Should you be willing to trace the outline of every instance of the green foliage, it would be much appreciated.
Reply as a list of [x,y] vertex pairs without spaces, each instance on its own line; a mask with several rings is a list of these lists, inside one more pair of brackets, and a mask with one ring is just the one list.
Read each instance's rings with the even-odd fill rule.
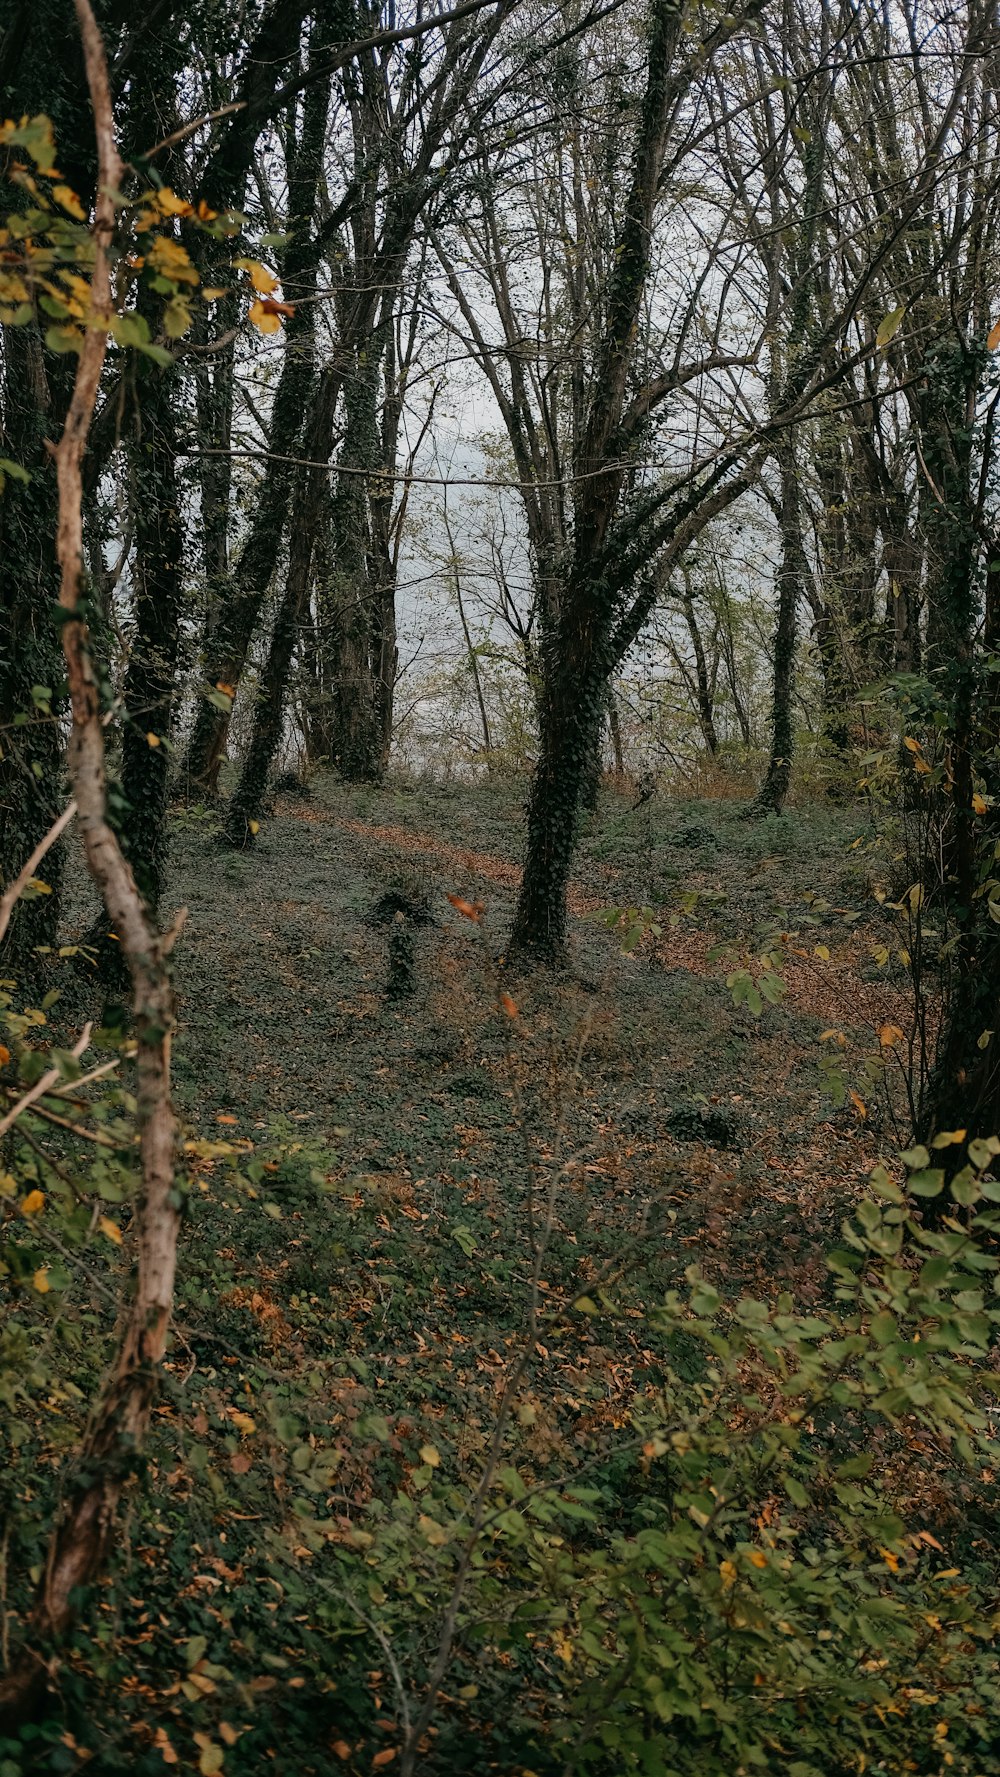
[[[987,1355],[997,1322],[993,1141],[970,1151],[962,1219],[930,1233],[908,1214],[905,1179],[879,1168],[831,1263],[832,1297],[820,1312],[797,1311],[790,1297],[727,1299],[697,1271],[637,1313],[619,1287],[566,1296],[546,1313],[543,1340],[570,1367],[625,1314],[647,1357],[613,1419],[568,1439],[558,1431],[571,1406],[538,1393],[541,1359],[515,1315],[508,1356],[489,1360],[499,1383],[528,1341],[528,1366],[507,1420],[456,1417],[449,1398],[385,1378],[344,1313],[386,1203],[377,1179],[340,1183],[336,1158],[286,1125],[274,1141],[189,1140],[185,1152],[192,1211],[220,1230],[180,1292],[181,1342],[134,1510],[136,1546],[167,1559],[177,1596],[168,1616],[150,1620],[140,1573],[121,1575],[115,1633],[81,1630],[62,1686],[68,1743],[102,1747],[102,1769],[156,1769],[165,1749],[206,1769],[252,1770],[278,1738],[303,1770],[321,1770],[320,1741],[352,1772],[399,1744],[403,1698],[419,1699],[448,1609],[457,1602],[457,1630],[438,1728],[422,1769],[461,1772],[481,1741],[500,1770],[691,1773],[703,1777],[774,1768],[828,1777],[872,1766],[893,1774],[915,1769],[980,1772],[997,1700],[990,1577],[960,1531],[899,1507],[930,1447],[943,1453],[972,1501],[995,1464]],[[118,1144],[59,1198],[47,1166],[23,1148],[4,1226],[5,1279],[23,1306],[6,1322],[2,1380],[15,1458],[6,1476],[14,1597],[44,1545],[38,1507],[52,1508],[43,1452],[70,1448],[101,1360],[77,1266],[84,1255],[114,1284],[116,1242],[87,1243],[94,1205],[127,1202],[129,1137],[124,1100],[91,1120]],[[290,1298],[298,1314],[296,1365],[279,1372],[272,1356],[290,1336],[265,1279],[286,1259],[288,1217],[323,1217],[334,1265],[325,1302],[321,1275],[308,1267]],[[377,1288],[403,1350],[429,1311],[425,1261],[410,1232],[377,1260]],[[456,1281],[494,1263],[488,1223],[468,1214],[450,1225],[454,1261],[439,1248],[436,1275]],[[29,1271],[41,1247],[19,1256],[24,1220],[66,1244],[69,1259],[40,1292]],[[54,1736],[0,1745],[11,1771],[49,1770]],[[8,1026],[26,1078],[45,1014],[8,1010]],[[117,1688],[125,1711],[112,1734],[89,1727],[93,1682]],[[225,1231],[262,1255],[260,1289],[235,1285]],[[914,1196],[924,1187],[928,1152],[906,1154]],[[196,1393],[187,1391],[185,1348],[200,1360]],[[13,1205],[34,1178],[45,1206]]]
[[599,909],[592,916],[597,922],[618,933],[621,950],[627,954],[634,952],[646,936],[662,937],[662,926],[653,907],[611,907]]

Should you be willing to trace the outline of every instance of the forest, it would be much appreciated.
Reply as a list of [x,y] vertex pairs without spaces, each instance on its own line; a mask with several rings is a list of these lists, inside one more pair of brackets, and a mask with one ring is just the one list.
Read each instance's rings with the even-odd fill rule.
[[989,0],[415,0],[0,0],[0,1774],[499,1777],[997,1777],[1000,1759],[1000,9]]

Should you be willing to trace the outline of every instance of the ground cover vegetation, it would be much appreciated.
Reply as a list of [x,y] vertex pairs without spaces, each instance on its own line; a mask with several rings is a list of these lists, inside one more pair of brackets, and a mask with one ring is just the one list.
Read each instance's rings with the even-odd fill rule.
[[961,5],[485,0],[429,12],[332,1],[3,1],[0,37],[0,1777],[59,1772],[440,1773],[987,1777],[998,1769],[997,1338],[1000,1219],[1000,547],[996,451],[1000,20],[993,0]]

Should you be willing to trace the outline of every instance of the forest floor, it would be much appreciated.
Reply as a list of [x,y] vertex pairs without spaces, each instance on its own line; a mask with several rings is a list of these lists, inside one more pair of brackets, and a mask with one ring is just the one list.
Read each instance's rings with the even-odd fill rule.
[[[220,850],[211,811],[176,811],[169,899],[190,912],[176,956],[180,1014],[174,1066],[193,1185],[181,1251],[169,1394],[158,1413],[146,1497],[126,1523],[124,1569],[107,1596],[97,1642],[80,1639],[67,1695],[68,1748],[98,1756],[100,1770],[159,1771],[174,1748],[181,1767],[355,1772],[389,1764],[400,1726],[391,1662],[423,1671],[435,1619],[430,1582],[397,1646],[370,1637],[363,1607],[344,1603],[344,1565],[374,1542],[367,1595],[378,1609],[419,1563],[383,1530],[392,1500],[426,1503],[431,1558],[436,1520],[457,1507],[438,1483],[467,1488],[485,1452],[522,1326],[531,1263],[527,1205],[552,1195],[541,1291],[545,1339],[517,1394],[518,1464],[542,1478],[591,1440],[627,1427],[631,1399],[657,1367],[643,1314],[695,1264],[724,1292],[818,1304],[830,1290],[824,1259],[883,1145],[895,1145],[852,1100],[834,1110],[820,1064],[844,1034],[848,1058],[878,1049],[877,1027],[905,1021],[905,999],[870,960],[887,927],[871,892],[866,813],[821,805],[754,822],[740,803],[604,800],[579,849],[573,889],[573,974],[497,978],[522,851],[521,787],[353,789],[320,780],[308,799],[281,796],[251,853]],[[450,1663],[434,1770],[542,1770],[534,1734],[513,1721],[502,1661],[488,1676],[466,1648]],[[773,929],[786,933],[785,1000],[755,1016],[726,989],[726,974]],[[414,993],[386,998],[389,932],[372,914],[390,890],[426,907],[427,923],[414,930]],[[663,930],[628,955],[595,911],[651,905]],[[54,1478],[82,1411],[69,1402],[46,1424],[36,1470]],[[448,896],[486,905],[481,924],[464,917]],[[473,1719],[459,1699],[480,1687]]]
[[[172,900],[190,911],[177,962],[181,1015],[175,1071],[184,1114],[206,1134],[231,1114],[242,1138],[290,1121],[299,1137],[337,1152],[339,1176],[393,1180],[419,1214],[442,1187],[483,1203],[523,1169],[518,1117],[577,1155],[592,1215],[641,1218],[655,1201],[677,1211],[671,1244],[679,1275],[694,1253],[705,1270],[758,1287],[770,1277],[803,1285],[878,1155],[881,1105],[835,1104],[820,1063],[843,1054],[847,1079],[879,1044],[876,1033],[885,1024],[907,1025],[906,990],[871,959],[889,925],[871,894],[868,819],[859,809],[793,808],[784,817],[752,821],[740,802],[646,802],[607,796],[580,846],[571,893],[573,974],[510,979],[496,972],[517,889],[523,825],[519,787],[359,790],[327,783],[308,802],[282,797],[252,853],[219,853],[207,842],[211,816],[181,815],[174,840]],[[388,930],[372,918],[381,896],[394,889],[428,910],[429,924],[414,934],[414,994],[387,998]],[[751,960],[762,935],[780,934],[785,997],[757,1014],[734,1004],[726,975]],[[612,907],[647,907],[662,929],[629,954],[597,914]],[[486,908],[479,929],[448,903],[451,894]],[[512,990],[520,1015],[512,1022],[497,1012],[497,988]]]

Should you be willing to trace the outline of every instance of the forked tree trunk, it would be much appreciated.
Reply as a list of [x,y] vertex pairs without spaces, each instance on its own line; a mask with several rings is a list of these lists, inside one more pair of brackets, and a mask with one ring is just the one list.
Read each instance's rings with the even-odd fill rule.
[[294,464],[315,380],[315,296],[321,249],[313,223],[329,103],[330,82],[319,80],[306,89],[301,139],[295,150],[289,180],[290,235],[280,263],[285,294],[296,306],[285,332],[282,364],[272,411],[266,464],[255,494],[251,524],[235,568],[208,614],[203,653],[203,689],[181,775],[181,785],[186,791],[215,796],[228,738],[231,711],[211,701],[209,694],[220,685],[234,692],[241,680],[258,623],[281,556],[294,486]]
[[271,767],[279,749],[283,733],[289,676],[299,630],[306,616],[316,530],[322,509],[327,463],[331,449],[340,375],[335,367],[328,367],[321,376],[305,443],[305,456],[310,466],[301,468],[292,514],[289,568],[285,591],[276,619],[255,710],[252,737],[239,781],[227,815],[225,838],[230,845],[243,848],[253,844]]

